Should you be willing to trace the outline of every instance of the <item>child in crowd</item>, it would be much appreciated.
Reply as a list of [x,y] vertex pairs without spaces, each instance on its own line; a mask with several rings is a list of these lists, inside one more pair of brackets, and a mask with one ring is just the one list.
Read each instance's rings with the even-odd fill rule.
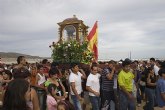
[[46,103],[47,103],[47,110],[57,110],[57,102],[55,98],[54,97],[54,96],[57,92],[57,88],[55,84],[49,84],[48,88],[47,86],[47,91],[48,91]]

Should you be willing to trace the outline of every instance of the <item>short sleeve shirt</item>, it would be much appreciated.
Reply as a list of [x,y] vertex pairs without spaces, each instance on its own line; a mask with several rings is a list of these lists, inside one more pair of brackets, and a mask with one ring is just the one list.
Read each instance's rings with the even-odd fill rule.
[[158,102],[158,106],[161,107],[165,106],[165,102],[161,96],[161,93],[164,93],[165,95],[165,80],[163,78],[159,78],[157,82],[156,92],[157,90],[156,94],[157,92],[156,96],[157,95]]
[[[93,90],[96,92],[99,92],[100,90],[100,79],[99,81],[100,77],[100,74],[97,73],[96,75],[92,74],[91,74],[88,76],[86,86],[88,86]],[[95,96],[93,93],[89,92],[90,97],[91,96]]]
[[[76,74],[72,72],[71,72],[69,76],[69,83],[71,84],[73,81],[75,83],[75,87],[77,91],[78,94],[81,94],[82,90],[82,86],[81,82],[82,82],[81,78],[82,74],[80,72],[76,72],[78,73]],[[73,92],[72,88],[70,86],[71,94],[71,95],[75,95]]]
[[107,77],[107,73],[108,75],[111,71],[111,69],[110,68],[107,68],[103,69],[101,76],[101,90],[106,91],[113,91],[114,83],[114,78],[111,80],[110,81]]
[[134,74],[130,72],[126,73],[126,72],[122,70],[119,74],[118,76],[118,80],[119,86],[121,86],[125,87],[125,88],[128,92],[132,92],[133,90],[133,81],[132,83],[134,76]]
[[57,103],[55,99],[56,98],[51,97],[53,96],[47,95],[47,100],[46,98],[47,106],[47,110],[57,110]]

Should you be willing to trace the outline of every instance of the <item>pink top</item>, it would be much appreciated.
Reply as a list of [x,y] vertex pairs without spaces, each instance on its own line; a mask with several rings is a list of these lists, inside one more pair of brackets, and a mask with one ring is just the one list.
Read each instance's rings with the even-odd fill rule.
[[32,101],[28,101],[26,102],[28,106],[29,108],[30,106],[30,110],[33,110],[33,105]]
[[46,99],[47,103],[47,110],[57,110],[57,102],[54,97],[50,96],[52,95],[47,95],[47,101]]

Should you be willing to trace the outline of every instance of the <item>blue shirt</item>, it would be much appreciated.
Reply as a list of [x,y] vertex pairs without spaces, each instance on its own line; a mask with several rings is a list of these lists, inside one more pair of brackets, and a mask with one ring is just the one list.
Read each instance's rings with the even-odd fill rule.
[[163,78],[159,78],[157,82],[157,88],[156,86],[157,96],[158,106],[161,107],[165,106],[165,102],[162,97],[161,94],[161,93],[165,93],[165,80]]

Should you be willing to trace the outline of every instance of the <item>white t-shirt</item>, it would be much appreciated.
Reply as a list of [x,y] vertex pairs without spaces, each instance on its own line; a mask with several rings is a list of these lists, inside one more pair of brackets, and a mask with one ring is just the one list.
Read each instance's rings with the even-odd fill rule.
[[38,85],[39,85],[43,84],[46,80],[46,78],[44,74],[42,76],[39,72],[38,75],[40,78],[38,81]]
[[[98,73],[95,75],[90,73],[89,77],[88,75],[86,86],[90,86],[91,89],[97,92],[100,92],[100,83],[99,78],[100,80],[100,74]],[[91,96],[95,96],[93,93],[89,92],[90,97]]]
[[[78,94],[81,94],[82,90],[81,77],[82,75],[79,71],[78,74],[74,74],[72,71],[69,76],[69,82],[71,85],[71,82],[75,82],[75,87],[77,91]],[[70,85],[71,95],[76,95],[72,92],[74,91],[72,89]]]
[[113,88],[116,89],[117,89],[117,76],[118,78],[117,74],[114,74],[114,84]]
[[154,70],[156,77],[158,75],[159,67],[156,65],[154,65]]

